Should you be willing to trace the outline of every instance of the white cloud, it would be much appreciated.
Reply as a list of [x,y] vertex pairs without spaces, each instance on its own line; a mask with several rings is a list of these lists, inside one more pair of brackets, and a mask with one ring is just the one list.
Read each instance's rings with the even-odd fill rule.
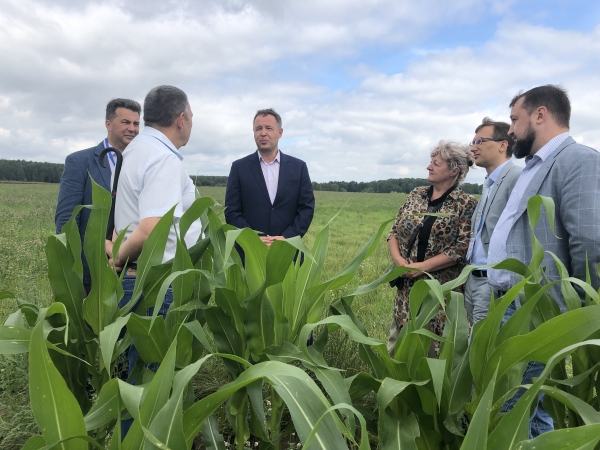
[[[548,82],[561,82],[570,90],[573,106],[573,135],[585,144],[600,147],[597,127],[600,99],[589,93],[598,83],[597,69],[600,56],[600,27],[588,32],[564,31],[506,21],[498,23],[496,36],[476,47],[427,48],[425,39],[436,27],[476,23],[484,12],[502,17],[514,2],[463,0],[453,2],[361,0],[251,1],[234,0],[178,3],[154,0],[142,3],[123,0],[85,2],[14,0],[0,5],[0,72],[0,158],[20,158],[60,162],[72,151],[97,144],[105,135],[103,119],[105,103],[113,97],[129,97],[141,102],[148,89],[159,84],[173,84],[187,91],[194,113],[194,127],[189,145],[182,149],[190,174],[227,174],[233,160],[254,150],[251,121],[257,108],[275,107],[284,119],[283,149],[307,161],[313,180],[369,180],[402,176],[425,177],[429,150],[441,138],[469,142],[477,125],[484,116],[508,119],[508,102],[517,91]],[[372,49],[390,52],[407,50],[414,58],[398,73],[384,73],[361,58]],[[354,88],[338,88],[334,77],[340,77],[340,86],[350,79]],[[468,176],[467,181],[481,181],[483,170]],[[319,72],[334,67],[341,75]],[[321,82],[330,75],[335,81]]]

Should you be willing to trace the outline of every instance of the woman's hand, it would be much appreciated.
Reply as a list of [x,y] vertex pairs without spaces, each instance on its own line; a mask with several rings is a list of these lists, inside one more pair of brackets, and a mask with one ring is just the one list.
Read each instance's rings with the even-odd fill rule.
[[409,265],[408,261],[404,258],[398,255],[397,256],[393,256],[392,259],[393,263],[397,266],[407,266]]
[[418,269],[420,270],[415,270],[408,272],[403,275],[404,278],[410,279],[414,279],[418,277],[423,275],[422,268],[422,263],[418,262],[414,262],[416,263],[406,264],[405,267],[410,268]]

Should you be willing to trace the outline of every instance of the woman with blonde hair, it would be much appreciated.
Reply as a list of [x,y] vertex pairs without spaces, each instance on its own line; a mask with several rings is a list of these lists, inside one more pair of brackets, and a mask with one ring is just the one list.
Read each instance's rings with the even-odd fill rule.
[[[468,147],[451,141],[441,141],[430,151],[431,161],[427,167],[430,186],[417,187],[408,196],[401,208],[388,236],[388,246],[392,260],[395,265],[419,269],[405,274],[396,285],[398,289],[395,299],[394,312],[388,343],[388,350],[393,357],[399,330],[408,322],[409,308],[409,293],[416,280],[425,276],[422,272],[427,272],[442,284],[457,277],[465,265],[465,258],[469,244],[471,219],[476,207],[477,201],[474,197],[462,191],[461,185],[473,163],[473,156]],[[445,312],[441,308],[430,324],[430,330],[441,337],[445,321]],[[434,340],[429,356],[439,357],[440,343]],[[442,217],[422,215],[427,212],[449,214]]]

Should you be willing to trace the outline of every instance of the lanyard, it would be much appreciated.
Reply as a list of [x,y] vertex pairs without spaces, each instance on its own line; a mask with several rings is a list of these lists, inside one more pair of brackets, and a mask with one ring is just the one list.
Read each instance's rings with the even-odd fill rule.
[[[109,152],[107,155],[110,161],[111,171],[112,172],[116,165],[116,163],[114,157],[114,152]],[[109,143],[107,138],[105,138],[104,141],[104,147],[105,149],[111,147]]]

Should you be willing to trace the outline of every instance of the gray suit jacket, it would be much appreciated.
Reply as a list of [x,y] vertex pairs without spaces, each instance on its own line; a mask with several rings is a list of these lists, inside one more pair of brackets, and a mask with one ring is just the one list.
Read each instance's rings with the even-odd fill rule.
[[[481,231],[481,241],[487,255],[490,240],[494,229],[522,170],[522,168],[517,166],[509,160],[501,171],[497,180],[492,186],[483,214],[483,225]],[[476,231],[478,226],[475,222],[479,209],[484,207],[484,201],[480,201],[472,218],[471,229]]]
[[[546,275],[552,282],[560,277],[553,257],[546,252],[552,252],[562,261],[571,276],[586,280],[586,254],[588,259],[592,285],[596,290],[600,285],[597,268],[600,261],[600,226],[596,223],[600,218],[600,153],[593,149],[576,143],[573,138],[569,137],[548,158],[542,165],[529,184],[518,207],[514,222],[507,240],[507,256],[529,264],[532,256],[532,243],[527,211],[527,201],[536,194],[553,198],[556,207],[555,218],[555,236],[551,229],[544,209],[535,230],[535,235],[546,251],[542,264],[546,269]],[[552,295],[563,312],[567,309],[558,284],[552,288]],[[515,274],[511,274],[513,285],[520,281]]]
[[[502,169],[498,178],[493,185],[483,212],[483,225],[481,229],[481,242],[487,256],[490,239],[502,212],[518,179],[521,174],[522,168],[514,165],[512,161],[508,161]],[[471,221],[471,229],[475,233],[479,224],[474,222],[480,208],[483,208],[484,201],[480,200]]]

